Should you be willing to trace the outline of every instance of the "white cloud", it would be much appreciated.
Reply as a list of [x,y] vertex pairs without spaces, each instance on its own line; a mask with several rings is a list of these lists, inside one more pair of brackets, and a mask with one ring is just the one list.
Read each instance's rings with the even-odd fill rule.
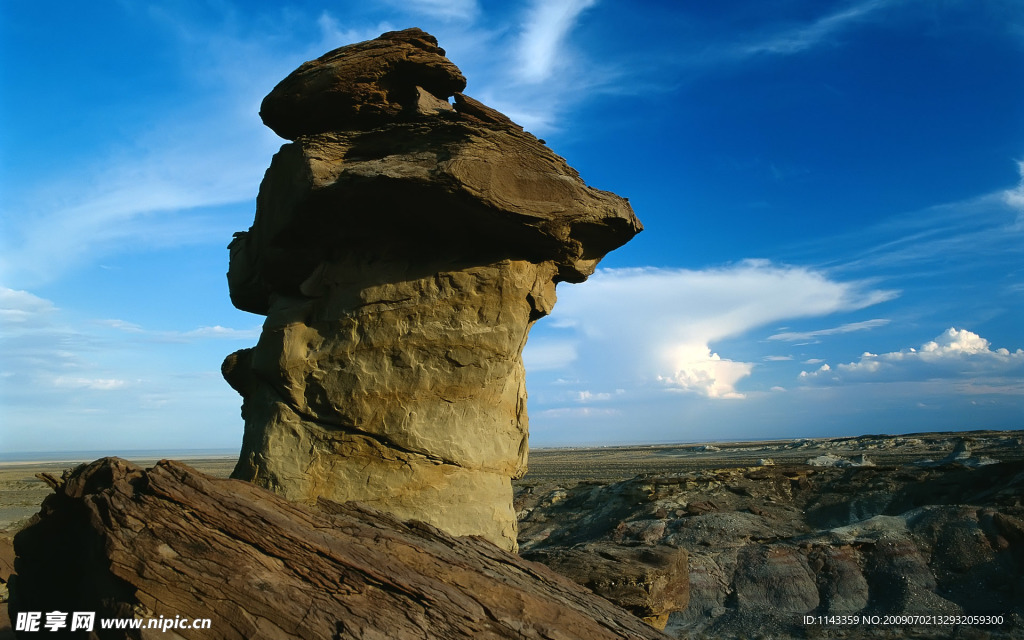
[[57,309],[52,302],[25,291],[12,289],[0,286],[0,328],[5,324],[16,324],[39,322],[42,317],[52,314]]
[[566,408],[547,409],[535,413],[532,417],[557,418],[584,418],[614,416],[619,416],[623,413],[619,409],[603,408],[581,407],[570,407]]
[[1020,180],[1016,188],[1005,190],[1002,195],[1005,203],[1017,212],[1016,227],[1024,230],[1024,161],[1018,161],[1017,166]]
[[685,344],[672,349],[675,371],[667,375],[659,375],[658,380],[666,384],[672,390],[697,392],[710,398],[739,399],[746,396],[735,391],[735,386],[738,381],[750,375],[754,364],[721,359],[717,353],[712,353],[709,347],[703,344]]
[[129,333],[143,333],[144,329],[138,324],[118,319],[105,319],[96,321],[97,324]]
[[220,365],[225,355],[234,348],[217,339],[254,339],[260,329],[240,330],[215,326],[189,331],[154,331],[122,319],[93,320],[55,306],[51,301],[29,292],[0,287],[0,416],[0,439],[7,450],[42,450],[59,441],[65,449],[187,447],[196,442],[235,445],[241,426],[236,393],[221,379]]
[[804,332],[787,332],[779,333],[769,336],[767,340],[775,340],[788,341],[792,342],[813,340],[820,337],[843,334],[858,331],[868,330],[889,324],[890,320],[886,319],[874,319],[870,320],[844,324],[840,326],[826,329]]
[[750,56],[760,54],[790,55],[802,52],[821,44],[842,30],[863,19],[886,4],[885,0],[869,0],[854,5],[846,9],[823,17],[807,25],[786,30],[769,36],[759,41],[735,46],[734,53],[743,56]]
[[58,387],[76,388],[105,391],[114,390],[124,387],[127,383],[125,380],[117,379],[107,379],[59,376],[53,380],[53,384]]
[[[38,180],[10,186],[2,207],[5,226],[0,243],[0,276],[6,283],[33,286],[54,281],[68,271],[101,256],[150,248],[227,241],[232,233],[251,221],[250,205],[269,160],[282,141],[261,123],[257,111],[263,95],[321,44],[312,42],[309,50],[278,51],[281,41],[263,32],[239,35],[232,29],[191,22],[187,17],[161,7],[150,12],[156,26],[172,36],[172,43],[161,55],[174,56],[182,76],[168,80],[184,85],[186,97],[134,92],[130,82],[123,93],[110,94],[91,108],[115,112],[129,104],[145,115],[110,128],[118,135],[94,146],[76,162],[68,162],[57,175],[45,174]],[[62,135],[46,138],[40,143],[63,144],[77,133],[70,124]],[[237,219],[208,209],[242,202]],[[62,149],[39,147],[35,155],[62,156]]]
[[[952,327],[934,340],[924,344],[921,349],[921,355],[929,359],[945,357],[954,354],[978,354],[990,352],[989,341],[972,332],[965,330],[959,330]],[[1007,349],[999,349],[998,353],[1003,356],[1008,354]],[[873,354],[864,354],[868,357]]]
[[575,24],[582,12],[596,4],[596,0],[534,0],[529,11],[520,37],[518,56],[519,64],[518,73],[521,80],[528,83],[539,83],[548,79],[558,66],[560,56],[565,54],[560,50],[564,40]]
[[212,338],[235,339],[258,339],[261,333],[261,328],[257,327],[249,329],[236,329],[217,325],[209,327],[203,327],[179,334],[183,338]]
[[822,377],[829,376],[829,372],[831,371],[831,367],[826,363],[821,366],[818,370],[813,372],[802,371],[798,376],[802,379],[819,376]]
[[806,383],[833,384],[846,382],[919,381],[923,380],[975,378],[981,380],[994,377],[1014,376],[1024,372],[1024,350],[1018,349],[1012,352],[1005,348],[992,349],[989,341],[970,331],[963,329],[950,328],[935,339],[924,344],[919,349],[911,348],[895,352],[876,354],[866,351],[858,361],[839,365],[833,368],[826,364],[816,371],[810,372],[805,371],[800,374],[801,381]]
[[4,250],[0,262],[0,276],[9,281],[47,282],[93,257],[119,251],[124,247],[154,247],[205,242],[218,237],[230,237],[231,230],[223,223],[203,216],[199,209],[252,199],[265,165],[276,145],[251,122],[249,126],[209,119],[184,126],[168,126],[165,134],[154,135],[131,153],[121,152],[98,160],[97,168],[71,168],[64,179],[51,180],[20,195],[27,215],[11,222],[13,229],[3,242]]
[[613,392],[595,392],[588,390],[579,391],[572,394],[576,402],[585,404],[593,402],[604,402],[612,399],[613,397],[620,396],[625,393],[625,389],[617,389]]
[[[838,282],[807,268],[778,266],[762,260],[751,260],[727,267],[703,270],[645,268],[600,270],[585,284],[559,287],[559,301],[550,320],[561,328],[544,339],[544,349],[550,352],[557,344],[572,348],[573,360],[546,358],[549,368],[566,370],[609,387],[653,383],[662,388],[693,392],[711,398],[740,398],[735,385],[750,374],[755,364],[733,360],[711,350],[712,344],[784,319],[820,316],[867,307],[894,298],[896,292],[873,289],[861,282]],[[523,357],[530,372],[534,340],[529,341]],[[608,380],[595,380],[595,375],[607,376]],[[534,331],[544,330],[542,322]]]
[[[980,254],[987,255],[984,264],[991,267],[1001,261],[1013,270],[1019,263],[1019,253],[1024,237],[1024,173],[1015,188],[995,191],[964,200],[945,203],[893,217],[882,223],[863,228],[853,233],[823,241],[817,238],[809,251],[816,253],[823,247],[844,246],[865,247],[861,250],[853,249],[840,267],[844,270],[897,270],[905,272],[913,268],[917,273],[937,274],[951,269],[966,270],[979,262],[975,258]],[[1017,163],[1018,173],[1024,172],[1024,165],[1024,161]],[[876,243],[879,237],[890,239],[882,243]]]

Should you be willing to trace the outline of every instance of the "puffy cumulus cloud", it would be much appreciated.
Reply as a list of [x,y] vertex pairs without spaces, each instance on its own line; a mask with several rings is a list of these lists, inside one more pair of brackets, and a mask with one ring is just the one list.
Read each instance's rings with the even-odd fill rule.
[[[839,282],[820,272],[802,267],[779,266],[763,260],[749,260],[734,265],[704,270],[641,268],[600,270],[585,284],[559,288],[559,301],[549,322],[540,324],[535,331],[546,333],[542,341],[528,343],[524,356],[529,373],[533,362],[540,360],[590,384],[613,388],[652,384],[661,389],[691,392],[708,398],[731,399],[744,397],[735,387],[754,370],[754,363],[738,361],[711,350],[712,343],[739,336],[759,327],[787,319],[819,316],[867,307],[894,298],[897,292],[875,289],[864,282]],[[554,352],[556,344],[562,344],[567,354],[571,345],[574,359],[563,358],[560,364],[543,354]]]
[[1017,375],[1024,371],[1024,350],[1018,349],[1012,352],[1005,348],[992,349],[989,341],[966,329],[950,328],[918,349],[912,348],[881,354],[864,352],[858,361],[831,367],[827,364],[812,372],[804,371],[800,373],[800,381],[811,384],[836,384],[846,382],[879,382],[974,378],[979,379],[994,378]]
[[[972,332],[965,330],[959,330],[952,327],[934,340],[922,345],[921,356],[927,359],[945,358],[951,354],[978,354],[990,352],[990,345],[989,341]],[[995,352],[1002,356],[1009,355],[1008,349],[1002,348]]]
[[750,375],[754,365],[749,363],[724,360],[716,353],[712,353],[709,347],[703,344],[681,345],[672,350],[676,370],[668,375],[659,375],[658,380],[668,385],[671,390],[697,392],[711,398],[738,399],[745,396],[735,391],[735,386],[738,381]]

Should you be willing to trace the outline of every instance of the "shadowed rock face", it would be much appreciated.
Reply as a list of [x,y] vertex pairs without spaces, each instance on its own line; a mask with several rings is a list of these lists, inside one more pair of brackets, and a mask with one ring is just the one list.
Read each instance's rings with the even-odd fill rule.
[[557,281],[583,282],[607,252],[624,244],[642,228],[625,199],[586,186],[565,161],[501,114],[460,93],[466,81],[429,34],[413,28],[336,50],[301,66],[267,96],[260,111],[265,123],[282,136],[296,138],[275,156],[261,186],[254,225],[231,242],[228,278],[232,300],[238,308],[268,316],[257,346],[228,356],[223,375],[243,397],[244,442],[234,477],[249,480],[296,500],[359,500],[404,518],[421,519],[456,535],[479,534],[507,549],[516,549],[516,524],[510,481],[526,471],[528,430],[522,350],[532,323],[552,311]]

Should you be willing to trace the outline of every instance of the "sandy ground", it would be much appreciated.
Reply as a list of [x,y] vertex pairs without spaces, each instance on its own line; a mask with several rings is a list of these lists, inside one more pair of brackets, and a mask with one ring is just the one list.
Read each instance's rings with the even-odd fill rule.
[[903,435],[868,435],[852,438],[808,439],[590,448],[575,448],[531,450],[527,475],[519,482],[523,484],[566,483],[577,481],[613,482],[632,478],[642,473],[653,474],[676,473],[708,469],[759,466],[765,461],[781,464],[802,464],[815,457],[829,455],[853,459],[864,455],[873,464],[897,466],[932,460],[941,460],[951,454],[962,439],[967,442],[972,456],[1002,461],[1024,460],[1024,431],[974,431],[949,433],[926,433]]
[[[33,515],[38,512],[43,499],[52,492],[44,480],[37,478],[37,474],[47,474],[59,478],[65,470],[70,470],[83,461],[35,461],[31,462],[0,462],[0,532],[12,532],[17,530]],[[185,459],[184,462],[207,474],[218,477],[229,477],[235,462],[235,457],[210,457],[197,459]],[[144,467],[152,467],[158,459],[132,459],[131,461]]]

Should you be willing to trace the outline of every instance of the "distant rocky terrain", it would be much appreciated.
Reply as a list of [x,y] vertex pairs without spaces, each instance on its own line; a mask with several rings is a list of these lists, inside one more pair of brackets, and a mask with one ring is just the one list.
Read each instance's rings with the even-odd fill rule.
[[[553,567],[678,637],[901,637],[910,630],[918,637],[1024,637],[1024,435],[1017,431],[967,434],[931,434],[792,441],[542,452],[534,460],[551,455],[535,477],[528,475],[517,486],[521,554]],[[631,462],[658,471],[616,481],[598,481],[574,476],[571,460]],[[883,624],[886,615],[997,615],[1004,621],[997,625]],[[851,624],[836,616],[881,616],[877,624]],[[805,615],[814,616],[817,623],[805,624]]]

